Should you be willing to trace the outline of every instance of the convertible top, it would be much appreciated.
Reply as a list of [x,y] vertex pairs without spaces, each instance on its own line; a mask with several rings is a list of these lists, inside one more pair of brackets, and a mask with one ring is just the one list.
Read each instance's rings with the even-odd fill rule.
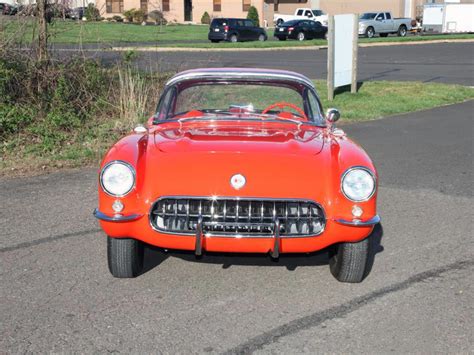
[[305,76],[291,71],[267,69],[241,68],[203,68],[184,71],[174,76],[167,82],[167,86],[190,80],[194,81],[196,80],[203,79],[210,80],[215,79],[220,81],[224,80],[249,79],[256,80],[260,79],[264,81],[278,80],[302,84],[314,88],[312,81]]

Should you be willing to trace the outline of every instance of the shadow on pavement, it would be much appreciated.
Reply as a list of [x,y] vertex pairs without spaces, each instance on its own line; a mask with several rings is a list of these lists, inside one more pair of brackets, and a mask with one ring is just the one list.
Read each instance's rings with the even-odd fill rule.
[[371,271],[375,261],[375,255],[384,251],[384,248],[381,243],[383,235],[383,228],[380,222],[379,224],[375,225],[372,235],[371,246],[369,256],[367,262],[367,267],[366,274],[368,275]]
[[[162,249],[148,245],[145,249],[145,254],[143,274],[158,266],[169,257],[176,257],[189,262],[208,264],[221,264],[223,269],[227,269],[234,265],[243,266],[285,267],[289,271],[294,271],[297,267],[304,266],[320,266],[329,264],[331,247],[316,252],[305,254],[283,254],[276,260],[272,259],[269,255],[261,254],[225,253],[206,253],[201,257],[196,257],[192,251],[165,251]],[[384,249],[381,242],[384,231],[380,223],[373,228],[371,251],[367,264],[368,268],[367,273],[371,270],[375,260],[375,255],[382,252]]]

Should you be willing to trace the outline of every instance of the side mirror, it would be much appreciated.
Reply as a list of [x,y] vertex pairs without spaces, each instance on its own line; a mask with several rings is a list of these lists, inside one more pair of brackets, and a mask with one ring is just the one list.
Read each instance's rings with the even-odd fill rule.
[[326,119],[329,123],[333,124],[339,120],[340,118],[340,113],[338,109],[334,108],[329,108],[326,113]]

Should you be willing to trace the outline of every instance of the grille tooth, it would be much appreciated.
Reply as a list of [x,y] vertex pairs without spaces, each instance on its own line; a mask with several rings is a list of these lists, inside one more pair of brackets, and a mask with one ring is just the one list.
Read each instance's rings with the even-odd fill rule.
[[264,236],[271,237],[274,233],[275,218],[280,221],[280,236],[292,237],[318,235],[323,231],[325,224],[324,210],[316,203],[311,201],[295,200],[220,198],[216,199],[206,198],[172,197],[158,199],[153,206],[150,213],[151,223],[154,228],[165,233],[182,234],[195,234],[199,217],[201,216],[203,221],[202,229],[204,233],[219,235],[242,236]]

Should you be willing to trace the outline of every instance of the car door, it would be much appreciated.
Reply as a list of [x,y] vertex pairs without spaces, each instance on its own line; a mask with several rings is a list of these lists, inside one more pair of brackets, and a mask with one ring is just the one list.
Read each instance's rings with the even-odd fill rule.
[[324,31],[322,26],[319,22],[311,21],[310,22],[310,26],[311,38],[320,38],[324,37],[323,33]]
[[304,20],[306,21],[301,21],[299,22],[297,32],[304,32],[306,38],[311,38],[312,36],[312,34],[310,28],[310,21]]
[[381,32],[385,32],[385,17],[384,13],[378,13],[375,19],[374,28],[375,26],[375,32],[379,33]]
[[236,31],[238,34],[239,40],[246,41],[244,40],[248,40],[249,34],[245,26],[244,20],[238,19],[239,20],[235,20],[235,27]]
[[245,29],[247,32],[248,36],[248,40],[257,40],[259,35],[259,28],[254,25],[253,21],[249,20],[246,20],[244,21]]
[[394,30],[394,22],[391,16],[391,13],[387,12],[385,14],[385,30],[388,32],[393,32]]

